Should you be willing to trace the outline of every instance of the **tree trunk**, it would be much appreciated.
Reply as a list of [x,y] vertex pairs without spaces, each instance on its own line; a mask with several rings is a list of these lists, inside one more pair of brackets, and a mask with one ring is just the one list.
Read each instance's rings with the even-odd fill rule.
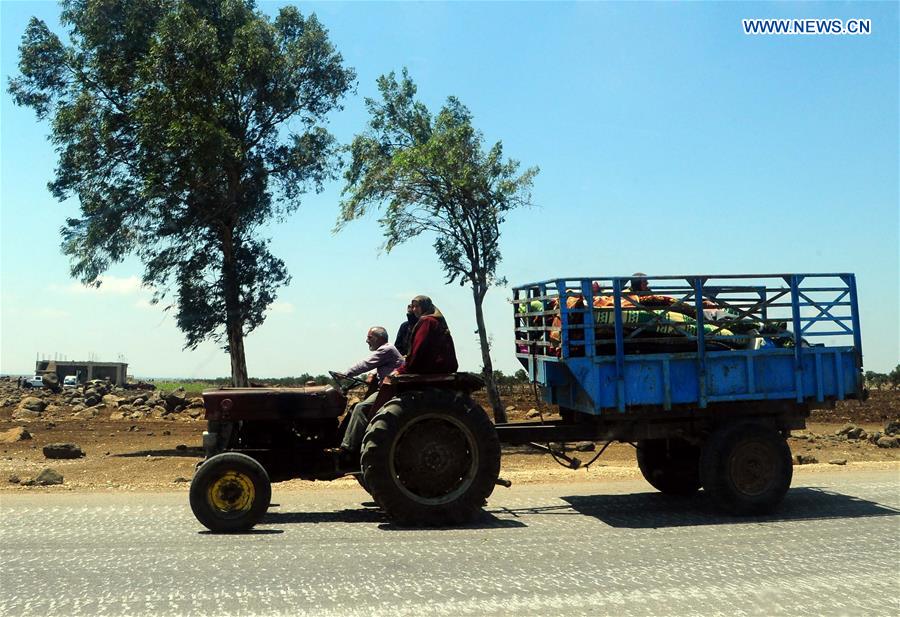
[[483,368],[483,377],[485,381],[488,399],[493,412],[495,423],[504,423],[508,421],[505,409],[502,404],[493,374],[488,337],[484,322],[482,304],[486,289],[480,290],[477,286],[473,286],[473,295],[479,339],[482,354]]
[[233,231],[228,229],[223,240],[223,261],[222,270],[226,316],[226,331],[228,339],[228,347],[231,363],[232,387],[247,387],[249,384],[243,338],[243,325],[241,316],[239,290],[233,247]]

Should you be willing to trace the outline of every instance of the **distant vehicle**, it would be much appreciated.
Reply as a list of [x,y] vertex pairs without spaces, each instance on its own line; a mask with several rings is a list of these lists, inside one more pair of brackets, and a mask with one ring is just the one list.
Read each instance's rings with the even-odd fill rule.
[[43,377],[36,375],[30,378],[26,378],[23,383],[33,388],[42,388],[44,385],[43,381]]
[[64,378],[63,383],[63,388],[70,388],[79,386],[78,378],[76,375],[69,375]]

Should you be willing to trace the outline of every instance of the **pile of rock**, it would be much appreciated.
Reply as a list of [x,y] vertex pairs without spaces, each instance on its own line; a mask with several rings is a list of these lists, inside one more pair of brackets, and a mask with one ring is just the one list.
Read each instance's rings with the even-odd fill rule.
[[200,397],[189,398],[183,388],[168,393],[157,390],[153,387],[143,390],[131,387],[121,388],[101,380],[94,380],[79,387],[56,392],[46,389],[25,390],[17,389],[15,380],[0,382],[0,407],[13,408],[12,419],[18,421],[30,421],[51,418],[73,417],[79,419],[89,419],[97,417],[116,419],[162,418],[188,420],[199,418],[203,413],[203,403]]
[[900,446],[900,421],[896,420],[885,422],[884,431],[875,431],[870,434],[862,428],[848,423],[834,434],[839,438],[844,438],[848,440],[865,440],[875,445],[880,448],[896,448]]

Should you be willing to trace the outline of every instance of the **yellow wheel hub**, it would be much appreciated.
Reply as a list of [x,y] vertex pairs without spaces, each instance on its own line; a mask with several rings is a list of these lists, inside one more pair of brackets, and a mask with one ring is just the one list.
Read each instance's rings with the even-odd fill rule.
[[229,470],[209,486],[207,493],[207,498],[210,505],[221,513],[232,513],[237,514],[246,512],[250,510],[255,499],[255,490],[254,485],[250,477],[243,473]]

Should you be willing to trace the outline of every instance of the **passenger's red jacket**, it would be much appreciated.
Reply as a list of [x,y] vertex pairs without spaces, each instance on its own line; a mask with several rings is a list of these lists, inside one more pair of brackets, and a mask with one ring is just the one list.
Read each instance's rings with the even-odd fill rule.
[[434,314],[422,315],[413,328],[410,351],[406,358],[406,362],[396,371],[400,374],[410,373],[419,374],[451,373],[457,371],[458,365],[453,341],[445,320],[438,310]]

